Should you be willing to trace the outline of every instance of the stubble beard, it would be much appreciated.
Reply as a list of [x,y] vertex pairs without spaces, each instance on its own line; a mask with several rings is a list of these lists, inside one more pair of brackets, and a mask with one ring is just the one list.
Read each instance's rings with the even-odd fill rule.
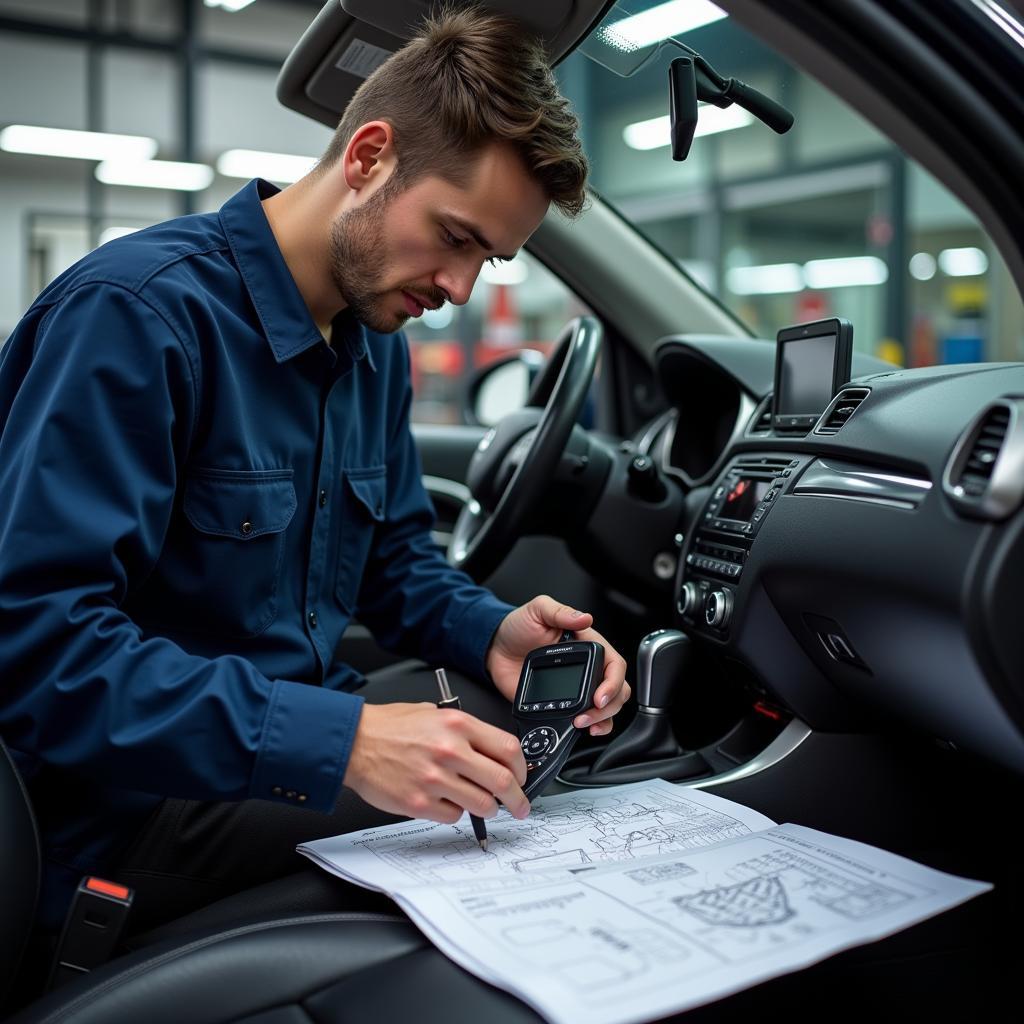
[[409,313],[386,308],[384,298],[387,292],[380,289],[386,268],[386,259],[380,226],[390,201],[399,191],[389,179],[364,205],[339,215],[332,224],[330,234],[330,272],[335,285],[355,317],[371,330],[381,333],[390,333],[398,330],[410,317]]

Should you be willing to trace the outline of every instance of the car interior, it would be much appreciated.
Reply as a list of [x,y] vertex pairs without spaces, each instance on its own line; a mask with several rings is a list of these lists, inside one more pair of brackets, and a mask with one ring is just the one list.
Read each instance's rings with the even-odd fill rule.
[[[566,316],[540,346],[511,345],[493,352],[457,396],[458,420],[423,417],[412,426],[448,559],[513,604],[543,592],[592,613],[597,627],[627,658],[634,695],[609,738],[582,737],[550,792],[661,778],[738,801],[771,816],[876,845],[942,870],[994,883],[993,891],[909,930],[681,1016],[687,1020],[740,1020],[776,1000],[795,1019],[910,1011],[946,1020],[984,1019],[1012,995],[1014,926],[1024,906],[1012,833],[1024,776],[1024,324],[1019,297],[1024,274],[1024,102],[1012,87],[1024,68],[1024,33],[1010,4],[730,0],[719,5],[751,38],[819,81],[951,192],[985,231],[1008,282],[1010,315],[991,320],[985,348],[923,362],[880,343],[905,331],[865,301],[799,306],[804,316],[779,319],[785,291],[741,283],[801,268],[807,281],[836,268],[800,234],[800,254],[760,266],[722,267],[735,287],[730,302],[638,215],[644,200],[611,202],[596,175],[589,208],[576,223],[550,213],[527,247],[531,273],[557,279]],[[195,912],[113,951],[111,958],[15,1010],[14,1021],[249,1021],[264,1024],[365,1020],[538,1021],[535,1011],[449,962],[396,907],[344,913],[331,910],[332,878],[315,887],[272,883]],[[276,94],[285,107],[332,129],[361,79],[352,48],[371,61],[397,50],[430,4],[423,0],[335,0],[324,5],[281,68]],[[9,890],[0,929],[0,997],[15,990],[34,911],[40,859],[31,806],[7,752],[0,761],[1,867]],[[587,59],[624,90],[636,81],[601,32],[647,5],[587,0],[488,0],[541,35],[556,67]],[[669,62],[689,46],[702,52],[721,79],[733,74],[728,47],[709,56],[695,32],[627,60],[656,71],[669,112]],[[399,661],[355,623],[336,654],[366,673]],[[779,133],[755,110],[784,109],[789,94],[761,81],[750,110],[761,141]],[[827,365],[806,355],[824,337]],[[673,167],[664,147],[649,159]],[[876,219],[887,261],[894,251]]]

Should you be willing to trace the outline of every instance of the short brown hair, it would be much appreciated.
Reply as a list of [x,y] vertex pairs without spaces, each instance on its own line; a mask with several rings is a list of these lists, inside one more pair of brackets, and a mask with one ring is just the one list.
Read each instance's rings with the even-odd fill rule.
[[578,135],[578,120],[559,91],[541,43],[514,20],[474,8],[455,11],[448,9],[425,21],[420,33],[366,78],[349,103],[318,167],[324,170],[340,160],[352,136],[363,123],[383,119],[392,125],[398,162],[396,184],[406,187],[429,173],[457,183],[465,182],[468,162],[490,143],[507,143],[521,156],[526,168],[556,206],[571,217],[584,209],[587,164]]

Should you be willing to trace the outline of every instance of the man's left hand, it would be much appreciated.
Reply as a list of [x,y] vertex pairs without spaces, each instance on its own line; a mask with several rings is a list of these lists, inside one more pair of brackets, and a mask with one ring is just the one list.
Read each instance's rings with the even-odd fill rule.
[[625,680],[626,662],[602,636],[591,628],[592,616],[559,603],[550,597],[541,595],[509,613],[497,629],[486,657],[486,666],[498,690],[511,702],[514,698],[524,658],[534,648],[555,643],[561,639],[563,631],[570,630],[581,640],[599,642],[605,650],[603,679],[594,693],[594,707],[573,719],[577,728],[588,728],[592,736],[606,735],[612,728],[612,718],[629,698],[632,689]]

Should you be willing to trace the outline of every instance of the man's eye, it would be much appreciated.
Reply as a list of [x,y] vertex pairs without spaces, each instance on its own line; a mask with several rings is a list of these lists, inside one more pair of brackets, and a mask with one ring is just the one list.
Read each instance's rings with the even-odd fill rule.
[[464,239],[456,237],[448,229],[442,229],[445,242],[450,245],[457,248],[462,246],[466,243]]

